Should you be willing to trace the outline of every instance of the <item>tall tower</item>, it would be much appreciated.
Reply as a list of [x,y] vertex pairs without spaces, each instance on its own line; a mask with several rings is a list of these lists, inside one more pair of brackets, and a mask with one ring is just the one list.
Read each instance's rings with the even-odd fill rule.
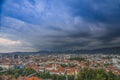
[[15,57],[14,53],[11,57],[14,62]]
[[117,64],[117,59],[113,58],[112,61],[113,64]]

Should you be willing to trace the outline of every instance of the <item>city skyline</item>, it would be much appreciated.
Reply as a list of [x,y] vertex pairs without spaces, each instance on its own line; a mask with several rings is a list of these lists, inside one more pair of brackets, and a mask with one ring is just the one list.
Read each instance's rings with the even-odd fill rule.
[[1,0],[0,3],[1,6],[0,11],[0,52],[14,52],[19,51],[24,52],[29,51],[31,52],[43,50],[69,50],[86,49],[90,49],[107,47],[111,47],[120,46],[120,1],[118,0],[113,0],[115,1],[109,0],[100,1],[88,0],[37,0],[19,0],[21,1],[15,0]]

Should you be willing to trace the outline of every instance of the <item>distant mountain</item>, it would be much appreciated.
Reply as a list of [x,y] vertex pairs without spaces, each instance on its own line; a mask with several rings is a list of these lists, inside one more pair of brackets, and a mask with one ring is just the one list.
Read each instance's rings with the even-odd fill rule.
[[80,54],[78,53],[83,54],[101,54],[99,53],[108,54],[120,54],[120,47],[112,47],[108,48],[102,48],[89,50],[77,50],[71,51],[73,50],[61,51],[40,51],[37,53],[73,53]]
[[[88,50],[77,50],[71,51],[73,50],[61,51],[50,51],[46,50],[35,52],[14,52],[10,54],[19,54],[25,55],[28,54],[58,54],[58,53],[62,54],[66,53],[66,54],[70,53],[81,54],[101,54],[99,53],[108,54],[120,54],[120,47],[112,47],[108,48],[103,48]],[[6,53],[7,54],[8,54],[10,53]],[[5,53],[4,53],[4,54],[5,54]]]
[[76,50],[72,52],[77,53],[88,53],[93,54],[91,53],[96,54],[102,53],[105,54],[120,54],[120,47],[112,47],[108,48],[102,48],[90,50]]

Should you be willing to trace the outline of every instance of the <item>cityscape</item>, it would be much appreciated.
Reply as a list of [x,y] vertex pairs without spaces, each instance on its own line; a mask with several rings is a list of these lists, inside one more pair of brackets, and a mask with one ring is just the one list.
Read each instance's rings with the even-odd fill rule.
[[[0,80],[82,80],[86,79],[89,80],[95,79],[96,80],[119,80],[120,78],[120,54],[101,54],[103,53],[95,54],[86,54],[74,53],[76,54],[70,53],[72,54],[64,53],[43,53],[45,54],[39,53],[26,53],[28,54],[23,53],[19,53],[15,52],[17,53],[13,53],[1,54],[0,57]],[[97,75],[95,77],[95,74],[99,74]],[[85,73],[85,71],[89,71]],[[94,72],[95,70],[96,72],[96,73]]]
[[0,80],[120,80],[120,0],[0,0]]

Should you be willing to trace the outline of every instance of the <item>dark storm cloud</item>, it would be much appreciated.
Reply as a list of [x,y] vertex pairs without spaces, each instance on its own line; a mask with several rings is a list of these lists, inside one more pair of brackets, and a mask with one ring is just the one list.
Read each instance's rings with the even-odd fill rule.
[[106,27],[106,33],[104,35],[97,37],[95,37],[96,39],[102,41],[104,43],[108,43],[120,37],[120,26],[116,25],[110,25]]
[[68,1],[70,4],[71,9],[73,10],[72,13],[74,16],[82,16],[85,20],[90,21],[96,22],[96,21],[100,22],[113,23],[119,23],[120,19],[120,1],[118,0],[112,0],[114,1],[106,0],[103,1],[99,0],[100,1],[96,0],[98,1],[92,0],[75,0],[74,2],[72,1]]
[[54,46],[51,46],[51,49],[60,50],[73,50],[82,49],[86,49],[83,47],[87,47],[85,46],[89,44],[90,43],[86,41],[80,42],[81,41],[76,42],[74,41],[70,42],[66,41],[53,41],[57,43],[52,45]]
[[65,30],[59,27],[53,26],[49,26],[45,28],[48,29],[55,31],[63,31]]
[[31,50],[31,48],[36,50],[49,49],[54,50],[58,50],[83,49],[89,49],[101,47],[105,47],[120,46],[120,0],[103,0],[105,1],[99,0],[59,0],[61,1],[55,0],[24,0],[20,1],[16,0],[9,0],[7,3],[7,0],[5,5],[4,3],[3,9],[4,9],[1,14],[5,14],[4,15],[2,19],[1,31],[2,31],[0,36],[3,38],[13,40],[20,40],[22,44],[18,47],[29,47],[25,50]]

